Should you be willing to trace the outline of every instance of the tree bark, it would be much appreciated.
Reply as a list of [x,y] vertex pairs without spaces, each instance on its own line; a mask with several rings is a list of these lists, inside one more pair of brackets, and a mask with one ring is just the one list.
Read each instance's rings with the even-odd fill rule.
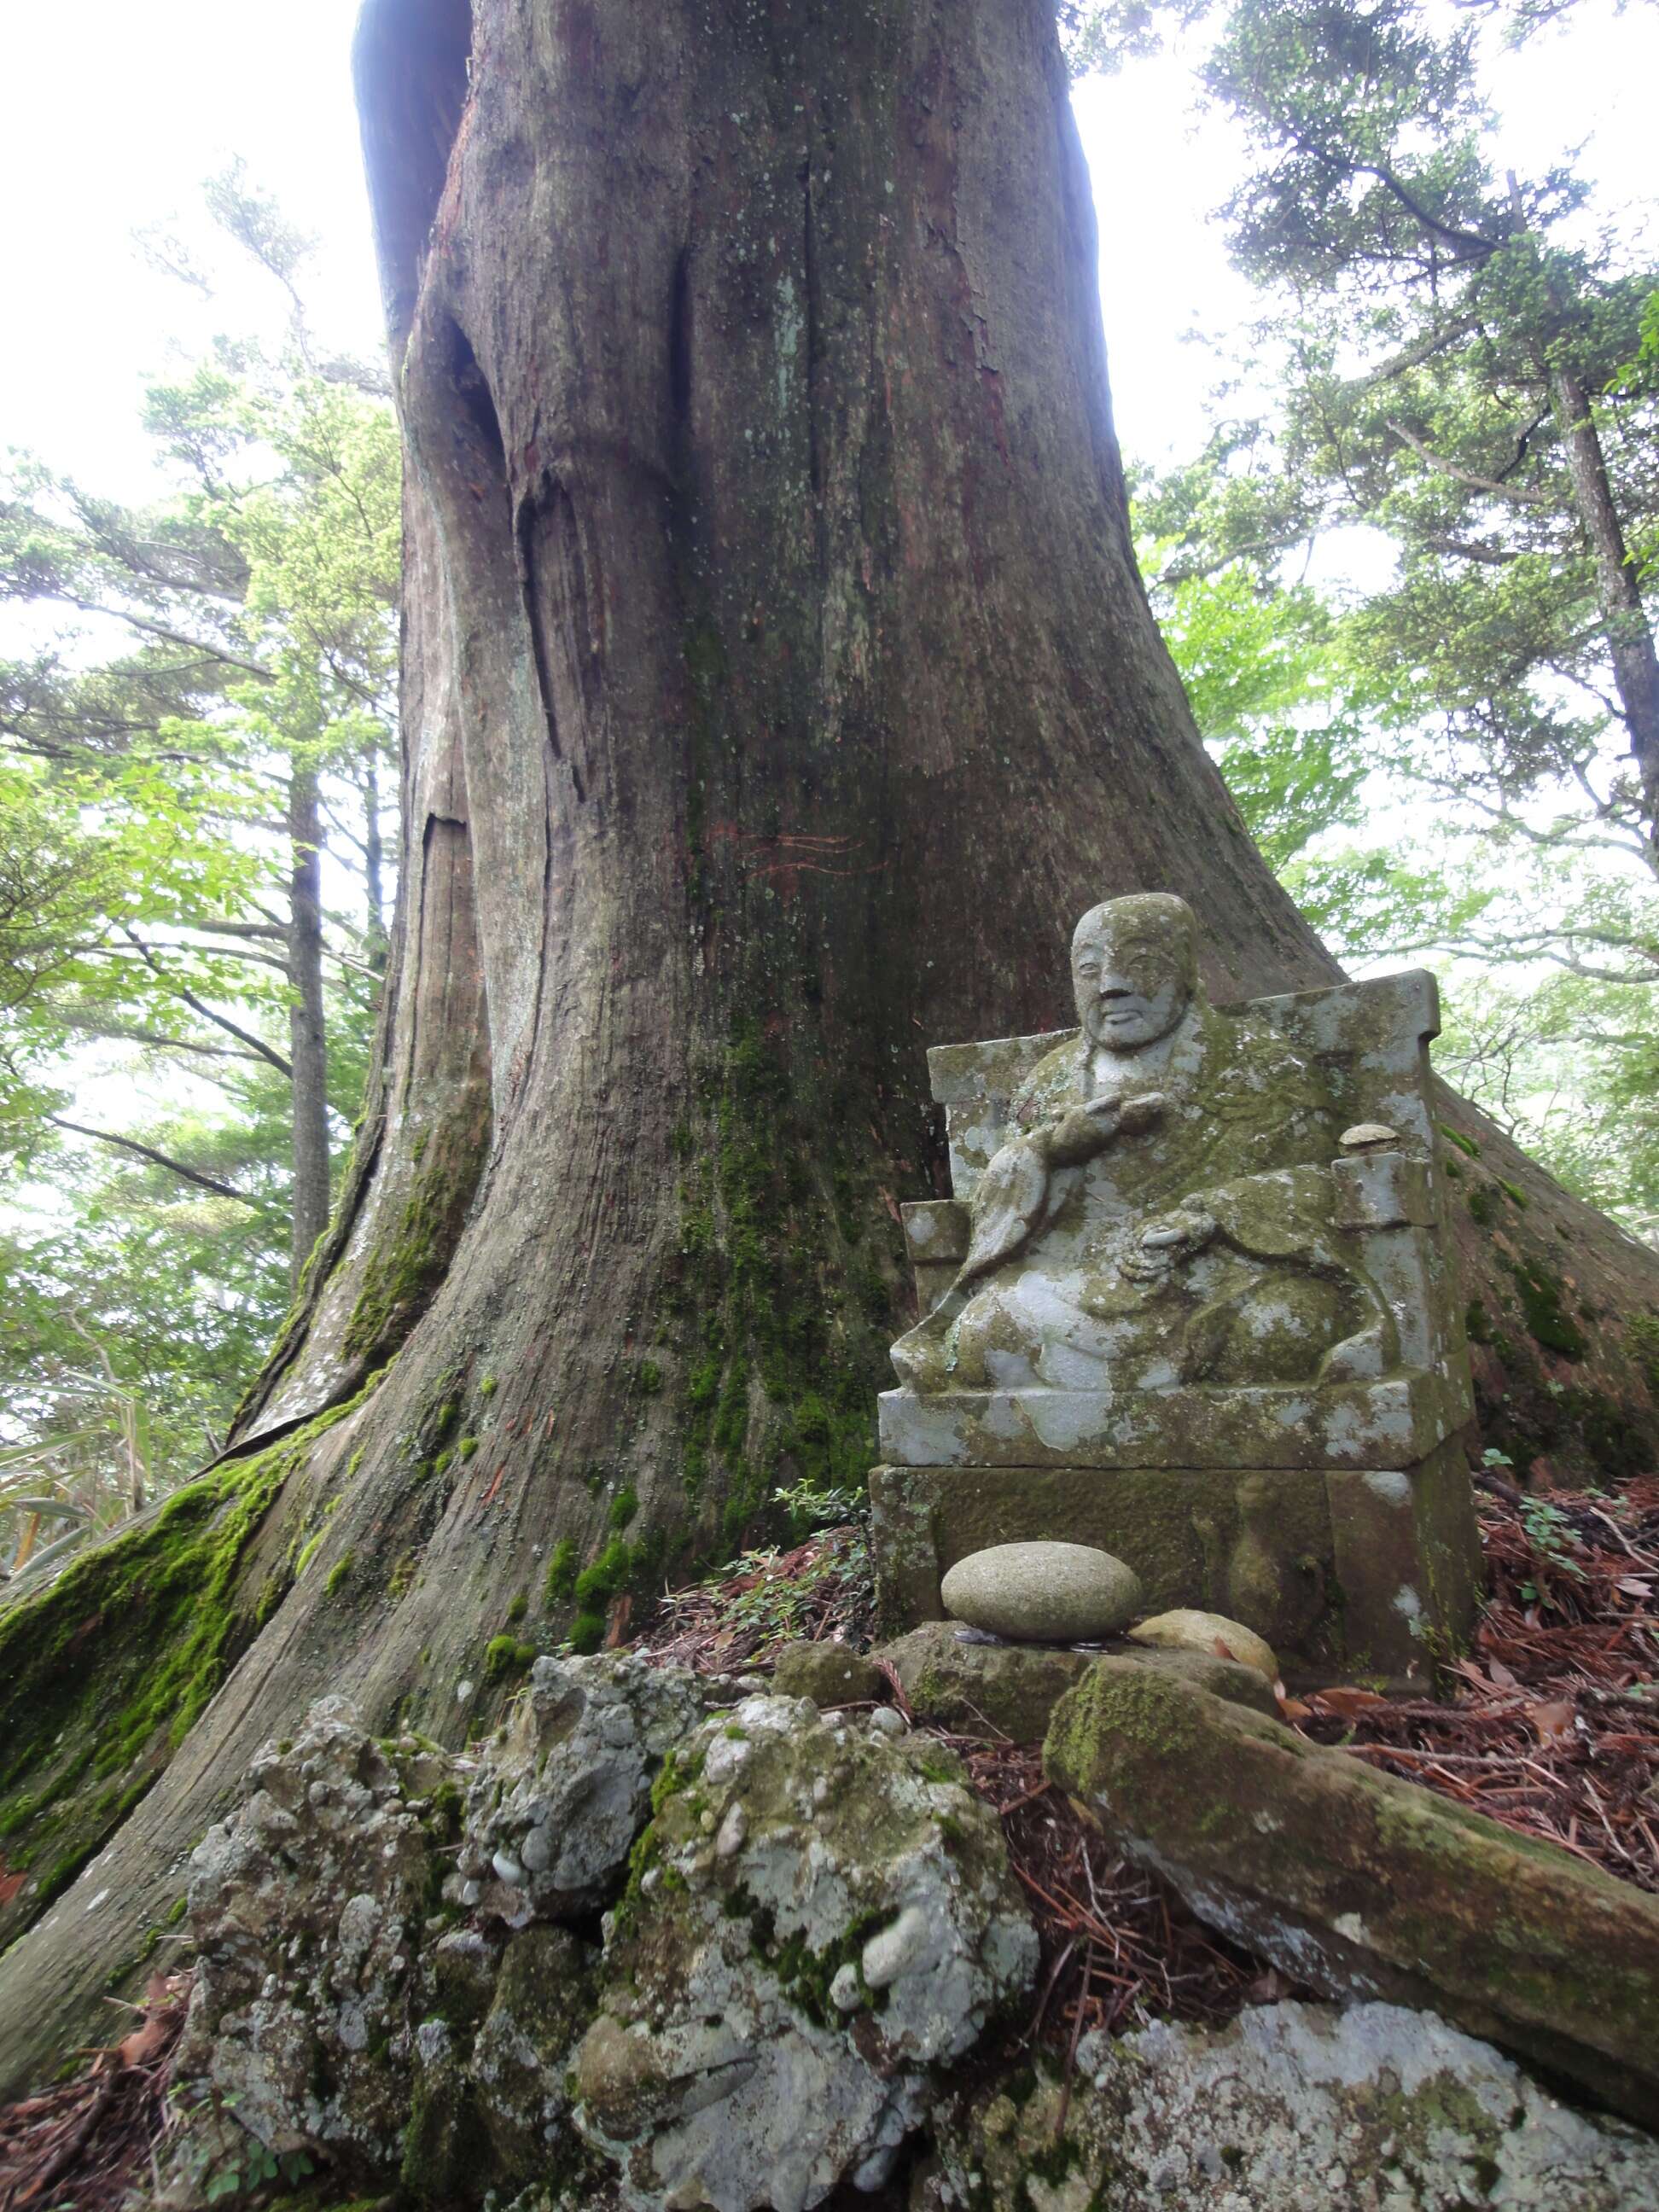
[[383,976],[387,957],[380,764],[372,744],[364,753],[362,791],[364,811],[365,901],[365,963],[374,975]]
[[[368,0],[359,37],[359,86],[407,455],[402,884],[365,1120],[303,1302],[239,1417],[228,1462],[204,1480],[276,1481],[233,1578],[222,1689],[76,1890],[0,1961],[0,2079],[38,2072],[178,1893],[178,1854],[216,1814],[255,1747],[325,1692],[453,1741],[488,1724],[509,1685],[486,1683],[482,1653],[523,1594],[533,1632],[555,1640],[569,1618],[568,1582],[546,1571],[565,1539],[617,1596],[732,1550],[783,1482],[857,1474],[874,1452],[873,1399],[907,1306],[896,1204],[944,1187],[924,1048],[1068,1020],[1066,943],[1085,905],[1133,889],[1180,891],[1200,913],[1218,998],[1320,985],[1338,972],[1259,858],[1200,742],[1136,574],[1107,394],[1091,200],[1047,0]],[[1500,1223],[1467,1223],[1477,1279],[1516,1300],[1512,1253],[1614,1314],[1654,1300],[1659,1267],[1486,1133],[1470,1178],[1514,1185]],[[58,1747],[97,1723],[45,1686]],[[1539,1413],[1571,1429],[1537,1351]],[[1638,1388],[1612,1342],[1596,1377]]]
[[292,1120],[291,1275],[296,1291],[312,1250],[328,1225],[330,1203],[330,1160],[326,1087],[326,1035],[324,1001],[321,885],[322,828],[318,774],[314,767],[296,763],[291,769],[288,806],[291,860],[288,939]]

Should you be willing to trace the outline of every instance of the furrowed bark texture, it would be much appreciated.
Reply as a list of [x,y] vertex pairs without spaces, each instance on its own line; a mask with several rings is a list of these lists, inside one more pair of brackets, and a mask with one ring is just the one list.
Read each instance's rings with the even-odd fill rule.
[[[180,1861],[258,1743],[328,1691],[453,1740],[490,1720],[529,1642],[562,1632],[580,1565],[589,1635],[694,1557],[724,1557],[781,1481],[846,1480],[872,1455],[874,1396],[903,1307],[896,1201],[942,1187],[923,1048],[1066,1021],[1066,941],[1085,905],[1133,889],[1180,891],[1200,914],[1218,999],[1317,985],[1337,972],[1262,865],[1200,744],[1134,570],[1105,383],[1092,212],[1047,0],[369,0],[360,38],[360,88],[407,452],[404,842],[380,1049],[343,1198],[232,1449],[285,1472],[230,1583],[220,1689],[132,1818],[0,1967],[0,2076],[15,2082],[47,2066],[179,1892]],[[1485,1387],[1519,1432],[1517,1374],[1573,1450],[1584,1426],[1545,1385],[1634,1376],[1586,1319],[1652,1302],[1656,1268],[1449,1102],[1469,1138],[1470,1258],[1490,1310]],[[304,1427],[396,1358],[368,1396],[313,1442]],[[1542,1341],[1551,1316],[1587,1339],[1576,1361]]]
[[288,812],[292,857],[289,894],[289,972],[292,995],[290,1022],[293,1171],[291,1235],[291,1271],[296,1288],[308,1256],[328,1224],[330,1181],[321,890],[321,819],[319,781],[315,769],[295,767],[290,780]]

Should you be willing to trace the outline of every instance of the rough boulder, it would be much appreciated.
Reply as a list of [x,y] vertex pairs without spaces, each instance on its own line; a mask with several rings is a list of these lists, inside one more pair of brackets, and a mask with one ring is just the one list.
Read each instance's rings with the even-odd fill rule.
[[867,2190],[881,2184],[930,2100],[930,2069],[963,2055],[1000,2008],[1030,1987],[1038,1949],[994,1818],[967,1790],[953,1762],[932,1742],[821,1717],[807,1702],[760,1695],[700,1728],[658,1784],[657,1810],[608,1940],[604,2008],[578,2052],[579,2126],[622,2170],[624,2202],[643,2212],[668,2204],[712,2205],[719,2212],[803,2212],[844,2178]]

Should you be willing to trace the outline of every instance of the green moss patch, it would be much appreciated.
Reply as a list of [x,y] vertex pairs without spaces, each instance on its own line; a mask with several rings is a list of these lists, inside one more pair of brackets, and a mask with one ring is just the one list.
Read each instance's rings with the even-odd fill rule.
[[350,1355],[371,1358],[395,1349],[442,1279],[475,1190],[487,1147],[488,1121],[447,1124],[424,1149],[397,1220],[376,1243],[363,1268],[362,1288],[343,1333],[343,1348]]
[[20,1928],[91,1857],[161,1772],[258,1629],[264,1592],[243,1589],[243,1560],[283,1486],[302,1467],[319,1437],[361,1402],[361,1396],[262,1452],[222,1464],[173,1493],[151,1517],[82,1555],[38,1595],[0,1613],[0,1831],[15,1867],[21,1848],[46,1875],[26,1887],[0,1918],[0,1927]]

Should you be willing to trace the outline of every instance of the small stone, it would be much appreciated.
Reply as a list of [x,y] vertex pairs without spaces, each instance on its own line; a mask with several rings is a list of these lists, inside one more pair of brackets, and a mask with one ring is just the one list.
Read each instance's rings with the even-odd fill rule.
[[512,1887],[524,1887],[526,1874],[521,1863],[507,1853],[498,1851],[493,1855],[492,1863],[494,1871],[500,1881]]
[[1344,1151],[1362,1152],[1385,1148],[1399,1143],[1398,1133],[1386,1125],[1376,1122],[1365,1122],[1352,1126],[1342,1133],[1339,1141]]
[[1142,1622],[1127,1632],[1131,1640],[1156,1647],[1192,1650],[1229,1658],[1262,1674],[1271,1683],[1279,1678],[1278,1662],[1271,1647],[1255,1632],[1228,1617],[1196,1609],[1176,1608]]
[[1020,1641],[1068,1644],[1110,1636],[1131,1620],[1142,1602],[1142,1587],[1133,1568],[1107,1552],[1086,1546],[1055,1541],[1007,1544],[987,1548],[956,1563],[945,1576],[940,1593],[947,1612],[974,1627]]
[[883,1705],[876,1708],[869,1716],[869,1725],[873,1731],[891,1737],[896,1737],[907,1734],[907,1724],[902,1715],[893,1706]]
[[923,1960],[931,1948],[929,1925],[925,1913],[913,1905],[902,1911],[896,1920],[873,1935],[863,1947],[860,1964],[865,1982],[872,1990],[884,1988]]
[[714,1846],[717,1856],[723,1858],[735,1856],[743,1847],[748,1831],[747,1814],[741,1800],[734,1800],[720,1826]]
[[857,1969],[849,1961],[839,1968],[830,1982],[829,1994],[831,2003],[841,2012],[848,2013],[857,2009],[862,2000]]

